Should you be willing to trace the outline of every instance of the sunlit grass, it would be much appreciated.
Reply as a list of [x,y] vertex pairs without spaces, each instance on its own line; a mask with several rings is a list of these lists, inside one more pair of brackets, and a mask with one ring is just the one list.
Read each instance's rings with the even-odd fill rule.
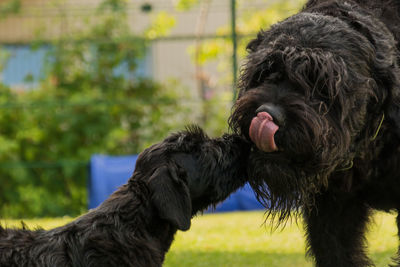
[[[301,223],[288,223],[284,230],[278,230],[271,232],[268,222],[263,226],[264,216],[262,212],[246,212],[239,213],[207,215],[193,219],[192,228],[187,232],[179,232],[173,245],[167,256],[165,266],[267,266],[312,266],[312,261],[305,259],[305,242]],[[387,266],[397,247],[397,232],[394,215],[377,213],[371,225],[368,237],[370,256],[375,262],[377,266]]]
[[[178,232],[170,251],[166,257],[165,266],[169,267],[184,266],[192,267],[229,266],[267,266],[304,267],[312,266],[312,262],[304,257],[305,247],[304,235],[302,229],[302,224],[290,223],[282,230],[271,231],[268,222],[264,224],[264,214],[260,212],[239,212],[237,213],[207,214],[193,219],[191,229],[186,232]],[[395,215],[376,213],[368,234],[369,252],[377,267],[388,265],[397,248],[397,230],[395,226]],[[47,229],[62,225],[72,220],[72,218],[51,219],[23,220],[31,228],[42,227]],[[1,220],[2,225],[21,227],[20,220]]]

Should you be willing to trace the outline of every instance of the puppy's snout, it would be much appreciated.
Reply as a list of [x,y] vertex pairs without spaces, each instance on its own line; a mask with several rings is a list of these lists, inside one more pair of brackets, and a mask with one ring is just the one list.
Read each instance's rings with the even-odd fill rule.
[[279,126],[284,126],[285,122],[285,116],[284,112],[282,108],[274,104],[270,103],[266,103],[257,108],[256,113],[257,114],[261,112],[266,112],[272,116],[274,122]]

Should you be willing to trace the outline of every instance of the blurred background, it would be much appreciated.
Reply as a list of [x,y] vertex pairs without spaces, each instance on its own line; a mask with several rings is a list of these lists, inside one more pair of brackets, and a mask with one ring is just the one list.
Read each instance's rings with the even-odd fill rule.
[[84,0],[0,0],[0,217],[14,218],[75,216],[87,211],[90,191],[93,187],[92,172],[93,158],[98,160],[100,155],[124,156],[137,154],[148,146],[161,140],[171,133],[183,129],[186,124],[198,124],[211,136],[218,136],[228,131],[227,122],[235,95],[235,85],[242,60],[246,54],[245,45],[260,30],[298,11],[306,1],[299,0]]

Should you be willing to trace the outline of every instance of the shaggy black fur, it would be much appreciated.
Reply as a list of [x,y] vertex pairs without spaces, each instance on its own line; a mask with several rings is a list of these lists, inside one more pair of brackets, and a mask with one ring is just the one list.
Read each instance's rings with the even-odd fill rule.
[[[250,155],[248,167],[249,179],[260,199],[271,200],[271,212],[279,216],[280,222],[288,217],[293,210],[302,212],[305,222],[309,249],[308,254],[314,257],[317,266],[374,266],[365,253],[364,233],[372,210],[397,211],[400,207],[400,124],[399,89],[400,73],[399,68],[400,0],[310,0],[300,13],[272,26],[268,31],[261,31],[256,38],[248,44],[249,55],[243,69],[240,84],[240,94],[229,122],[235,131],[249,139],[249,127],[256,110],[262,105],[267,105],[272,116],[278,114],[276,121],[279,127],[274,137],[278,150],[271,153],[266,153],[254,147]],[[397,256],[396,266],[400,265],[400,260]]]
[[[249,128],[257,109],[269,112],[279,128],[274,137],[278,151],[265,152],[253,145],[247,168],[250,181],[260,200],[271,200],[271,213],[278,216],[278,222],[287,219],[291,212],[298,211],[303,214],[307,232],[308,254],[314,257],[317,266],[345,267],[350,266],[374,266],[365,253],[364,233],[372,210],[397,211],[400,207],[400,108],[399,104],[400,80],[399,60],[400,20],[400,0],[310,0],[301,12],[273,26],[268,31],[261,31],[256,38],[248,44],[249,54],[241,75],[239,97],[229,123],[234,131],[249,139]],[[400,266],[400,257],[395,258],[396,266]]]
[[[84,267],[117,266],[129,266],[142,267],[161,266],[176,231],[189,229],[192,216],[210,205],[221,201],[245,183],[244,166],[248,151],[242,139],[235,136],[226,136],[212,141],[197,128],[193,128],[186,131],[172,135],[161,143],[153,146],[141,153],[137,161],[135,171],[127,183],[114,193],[97,208],[66,225],[49,231],[39,230],[32,231],[24,229],[4,229],[0,227],[0,266],[9,267],[41,267],[80,266]],[[240,161],[244,164],[235,164]]]

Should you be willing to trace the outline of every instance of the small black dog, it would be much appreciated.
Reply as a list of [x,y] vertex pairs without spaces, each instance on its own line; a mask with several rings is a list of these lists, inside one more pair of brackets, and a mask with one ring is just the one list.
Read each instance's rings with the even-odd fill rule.
[[[177,230],[187,230],[190,226],[190,220],[197,212],[221,201],[245,183],[245,173],[240,170],[245,168],[240,165],[225,165],[227,155],[244,163],[247,155],[239,150],[230,150],[229,147],[236,147],[243,141],[236,136],[229,136],[218,139],[211,140],[196,127],[186,131],[173,135],[162,142],[147,149],[141,153],[137,161],[135,171],[129,181],[113,194],[97,208],[66,225],[49,231],[39,230],[32,231],[24,229],[4,229],[0,227],[0,266],[9,267],[43,267],[80,266],[84,267],[117,266],[130,266],[141,267],[161,266]],[[229,152],[226,156],[222,151]]]

